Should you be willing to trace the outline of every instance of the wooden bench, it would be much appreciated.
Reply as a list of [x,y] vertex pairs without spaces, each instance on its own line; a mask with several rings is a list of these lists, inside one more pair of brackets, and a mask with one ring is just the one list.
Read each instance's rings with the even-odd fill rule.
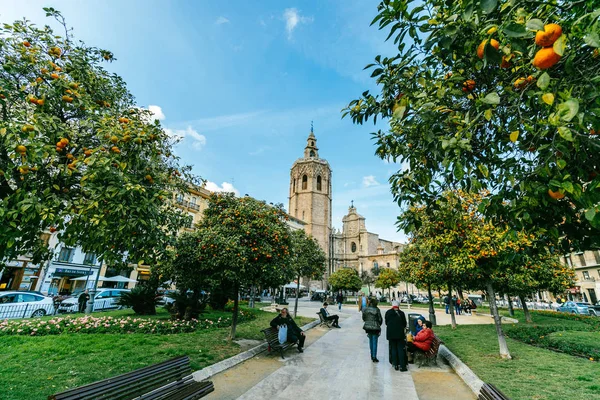
[[510,398],[505,395],[497,388],[493,384],[485,383],[480,390],[478,398],[480,400],[510,400]]
[[317,312],[318,317],[319,315],[320,322],[319,326],[326,326],[326,327],[331,329],[332,328],[333,320],[327,320],[323,315],[321,312]]
[[173,400],[188,400],[199,399],[214,391],[214,384],[210,381],[197,382],[192,378],[189,356],[180,356],[170,360],[110,378],[48,396],[48,400],[127,400],[131,399],[150,400],[168,399]]
[[261,331],[265,336],[266,341],[267,339],[268,345],[268,352],[270,353],[273,351],[279,351],[282,359],[285,359],[283,354],[285,350],[292,347],[298,343],[294,342],[287,342],[280,344],[278,336],[278,332],[277,328],[270,327]]
[[417,362],[417,358],[420,360],[419,367],[426,365],[437,365],[437,357],[439,346],[444,343],[438,338],[435,334],[430,348],[428,352],[424,352],[418,349],[415,353],[415,362]]

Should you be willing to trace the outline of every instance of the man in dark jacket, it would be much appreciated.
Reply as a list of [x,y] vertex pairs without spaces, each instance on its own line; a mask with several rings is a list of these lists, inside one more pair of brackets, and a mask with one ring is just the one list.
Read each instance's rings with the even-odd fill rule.
[[341,311],[341,309],[343,302],[344,297],[342,291],[339,291],[336,297],[336,302],[338,305],[338,311]]
[[320,312],[326,320],[330,320],[333,321],[333,326],[337,328],[341,328],[339,325],[339,316],[337,315],[331,315],[327,310],[328,304],[329,303],[325,302],[320,310]]
[[297,325],[290,315],[287,308],[282,308],[281,313],[270,322],[270,326],[277,329],[282,325],[287,325],[287,342],[298,342],[298,351],[302,353],[306,337],[304,333]]
[[385,320],[387,328],[386,333],[390,349],[390,361],[396,370],[407,371],[406,364],[405,344],[406,336],[405,332],[407,324],[405,315],[399,308],[399,303],[395,300],[392,304],[392,309],[388,310],[385,315]]
[[88,289],[87,288],[84,292],[79,295],[78,299],[79,311],[80,313],[84,313],[86,309],[87,303],[89,301],[90,297],[88,293]]

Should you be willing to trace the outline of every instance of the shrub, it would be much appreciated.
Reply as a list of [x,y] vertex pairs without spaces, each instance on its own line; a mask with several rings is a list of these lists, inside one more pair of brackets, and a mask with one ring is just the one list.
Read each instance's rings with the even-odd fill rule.
[[122,306],[131,307],[137,315],[156,315],[156,307],[158,299],[155,289],[149,286],[142,285],[138,285],[131,290],[131,292],[123,292],[117,302],[117,304]]
[[593,327],[596,330],[600,330],[600,318],[593,316],[589,316],[577,314],[564,313],[560,312],[550,311],[530,311],[534,315],[540,315],[565,320],[582,322]]
[[169,295],[175,301],[171,304],[166,304],[165,307],[173,319],[184,320],[188,321],[195,319],[199,319],[200,314],[205,310],[207,304],[206,300],[206,296],[199,296],[194,293],[189,291],[184,293],[178,291]]

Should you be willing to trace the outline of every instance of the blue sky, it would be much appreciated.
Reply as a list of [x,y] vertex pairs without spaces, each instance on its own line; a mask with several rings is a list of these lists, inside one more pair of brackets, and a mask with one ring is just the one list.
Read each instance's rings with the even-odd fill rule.
[[288,205],[289,167],[302,155],[312,119],[318,143],[320,156],[328,160],[333,170],[333,223],[338,229],[352,199],[360,213],[367,218],[367,229],[387,239],[404,241],[405,236],[394,226],[399,209],[389,192],[388,177],[400,166],[386,163],[374,156],[374,146],[369,133],[375,129],[372,125],[356,126],[348,119],[341,120],[340,109],[367,89],[376,89],[364,68],[378,54],[395,54],[392,44],[384,43],[385,34],[368,25],[376,14],[377,1],[354,0],[338,1],[204,1],[106,0],[102,1],[46,0],[0,0],[0,22],[9,22],[24,17],[40,25],[50,23],[41,7],[52,6],[62,12],[77,38],[91,45],[112,51],[117,60],[107,68],[122,76],[142,107],[152,106],[165,128],[184,138],[176,150],[184,162],[194,166],[194,172],[207,180],[209,188],[234,188],[238,193]]

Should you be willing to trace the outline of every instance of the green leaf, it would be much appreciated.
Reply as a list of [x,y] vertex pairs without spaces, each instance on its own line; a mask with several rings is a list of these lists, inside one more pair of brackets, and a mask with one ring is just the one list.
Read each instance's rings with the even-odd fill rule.
[[600,38],[599,34],[595,32],[591,32],[584,36],[584,40],[587,45],[592,47],[599,48],[600,46]]
[[518,24],[515,22],[510,22],[507,26],[503,28],[503,32],[504,32],[506,36],[516,38],[520,37],[524,37],[528,35],[528,33],[524,25]]
[[454,175],[457,180],[461,180],[464,176],[464,172],[462,164],[458,163],[455,163],[453,173],[454,171]]
[[596,212],[595,208],[590,208],[585,212],[585,216],[588,221],[592,221],[594,218],[596,214]]
[[566,48],[567,39],[565,34],[563,34],[554,42],[553,47],[554,52],[562,57]]
[[544,72],[538,79],[536,83],[536,84],[539,88],[543,90],[547,88],[550,82],[550,76],[546,73],[548,72]]
[[565,140],[568,141],[574,141],[572,134],[569,128],[567,127],[562,126],[558,128],[558,132],[561,137]]
[[493,113],[492,109],[488,109],[484,112],[484,116],[487,121],[490,121],[493,115]]
[[488,14],[495,10],[497,6],[497,0],[481,0],[480,5],[481,10],[485,13]]
[[567,163],[564,159],[560,159],[557,161],[557,165],[561,170],[565,168],[567,164]]
[[573,193],[574,189],[572,182],[568,181],[564,182],[562,182],[561,186],[565,191],[569,193]]
[[577,99],[571,98],[566,101],[562,103],[558,106],[558,110],[559,114],[561,120],[568,122],[572,120],[577,114],[579,110],[579,103]]
[[496,105],[500,104],[500,99],[499,95],[495,92],[494,92],[487,94],[482,100],[482,102],[487,104]]
[[542,20],[538,19],[530,19],[526,24],[526,28],[533,31],[543,30],[544,28],[544,24]]
[[487,178],[489,176],[489,172],[488,167],[483,164],[479,164],[478,167],[483,176]]

